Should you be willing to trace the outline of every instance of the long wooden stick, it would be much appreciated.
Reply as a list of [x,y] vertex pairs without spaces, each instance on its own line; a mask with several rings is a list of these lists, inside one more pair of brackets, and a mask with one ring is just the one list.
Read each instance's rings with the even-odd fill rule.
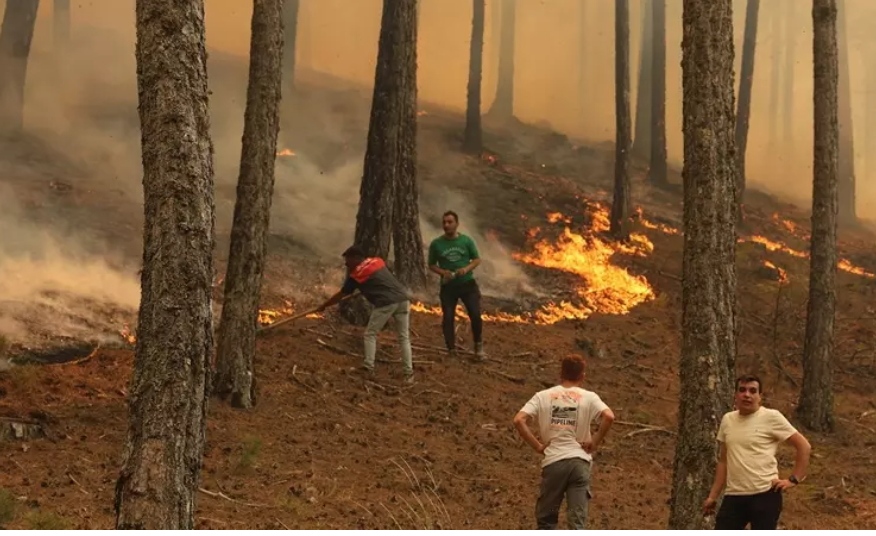
[[[302,318],[319,311],[319,307],[316,307],[292,316],[267,325],[261,326],[257,329],[257,334],[279,326]],[[358,292],[342,297],[339,304],[358,294]]]

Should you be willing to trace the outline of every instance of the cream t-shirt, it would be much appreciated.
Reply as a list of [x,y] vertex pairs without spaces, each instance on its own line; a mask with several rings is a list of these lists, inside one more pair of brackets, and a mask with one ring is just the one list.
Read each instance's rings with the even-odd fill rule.
[[593,457],[581,447],[580,443],[591,440],[590,424],[608,407],[597,394],[578,387],[566,388],[560,385],[535,393],[521,410],[536,419],[541,442],[550,442],[544,452],[543,467],[564,459],[579,458],[591,461]]
[[724,414],[716,438],[725,445],[727,456],[727,472],[726,495],[751,495],[761,493],[769,490],[774,479],[778,478],[778,464],[775,456],[778,445],[798,432],[778,410],[762,407],[750,415],[741,415],[738,410]]

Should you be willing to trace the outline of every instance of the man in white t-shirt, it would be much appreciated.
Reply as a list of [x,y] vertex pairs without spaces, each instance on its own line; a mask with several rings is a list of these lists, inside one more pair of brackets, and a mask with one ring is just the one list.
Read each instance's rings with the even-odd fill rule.
[[[718,497],[723,489],[724,497],[716,518],[716,530],[743,530],[749,523],[752,530],[775,530],[782,510],[782,492],[804,481],[808,466],[811,447],[806,438],[796,430],[779,411],[761,406],[762,382],[758,377],[748,375],[736,379],[735,410],[724,415],[719,428],[717,438],[720,443],[720,453],[713,486],[704,504],[704,512],[708,514],[714,511]],[[780,479],[775,455],[778,445],[787,440],[796,450],[794,469],[787,479]]]
[[[561,384],[539,392],[533,396],[514,418],[513,422],[519,434],[534,450],[544,455],[540,491],[536,506],[536,520],[538,529],[553,529],[557,527],[560,507],[565,496],[567,504],[569,528],[583,530],[586,525],[590,495],[590,481],[592,457],[602,442],[614,419],[614,414],[598,395],[582,388],[584,377],[584,361],[579,355],[563,358],[561,365]],[[598,431],[591,436],[590,423],[602,416]],[[528,426],[530,419],[535,419],[540,439],[535,436]]]

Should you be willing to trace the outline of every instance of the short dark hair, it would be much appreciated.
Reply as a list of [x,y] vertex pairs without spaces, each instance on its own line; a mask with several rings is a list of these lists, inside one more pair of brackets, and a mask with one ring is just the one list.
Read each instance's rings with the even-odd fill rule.
[[751,383],[756,382],[758,385],[758,392],[762,394],[763,392],[763,384],[760,378],[755,375],[747,374],[737,377],[735,384],[735,388],[737,391],[741,384],[747,383]]
[[582,378],[584,373],[585,361],[581,356],[575,355],[570,355],[563,358],[561,362],[561,371],[560,376],[562,380],[574,382],[580,381]]
[[358,246],[354,245],[346,249],[342,254],[342,258],[364,258],[365,256],[363,249]]
[[457,213],[451,210],[447,210],[442,216],[442,220],[448,216],[453,216],[454,220],[458,223],[459,222],[459,218]]

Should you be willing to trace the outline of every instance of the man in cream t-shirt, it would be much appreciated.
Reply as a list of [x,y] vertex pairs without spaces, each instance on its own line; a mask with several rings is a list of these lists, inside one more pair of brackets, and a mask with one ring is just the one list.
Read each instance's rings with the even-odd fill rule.
[[[577,356],[563,358],[561,365],[561,384],[536,393],[516,415],[513,422],[521,437],[538,452],[544,455],[540,491],[536,506],[536,520],[538,529],[553,529],[557,527],[560,507],[565,496],[567,503],[569,529],[585,529],[590,495],[590,480],[592,456],[602,442],[614,418],[613,413],[597,394],[582,388],[584,377],[584,360]],[[541,440],[533,434],[528,425],[530,419],[535,419]],[[590,424],[601,416],[600,428],[591,436]]]
[[[714,483],[710,493],[704,504],[704,511],[709,514],[714,510],[718,497],[723,489],[725,496],[716,517],[716,530],[743,530],[749,523],[752,530],[776,530],[782,507],[782,492],[798,484],[805,478],[811,447],[805,437],[797,431],[779,411],[761,406],[762,382],[755,376],[743,376],[736,380],[735,404],[737,409],[724,415],[719,428],[717,438],[721,445]],[[796,450],[795,467],[787,479],[780,479],[777,461],[775,456],[778,445],[787,440]]]

